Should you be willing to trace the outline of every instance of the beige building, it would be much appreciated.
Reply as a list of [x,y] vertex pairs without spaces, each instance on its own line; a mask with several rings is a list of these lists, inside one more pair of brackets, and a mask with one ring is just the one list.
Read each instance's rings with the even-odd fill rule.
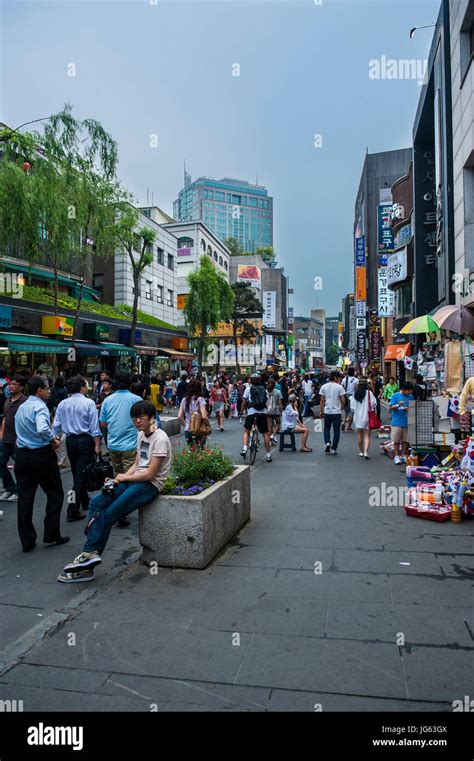
[[453,120],[453,141],[454,185],[453,189],[454,211],[455,260],[455,275],[454,286],[457,302],[466,305],[474,303],[474,0],[450,0],[450,30]]

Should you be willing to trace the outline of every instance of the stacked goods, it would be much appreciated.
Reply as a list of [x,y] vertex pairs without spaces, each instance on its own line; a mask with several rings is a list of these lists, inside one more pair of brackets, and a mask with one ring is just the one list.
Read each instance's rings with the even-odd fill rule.
[[440,521],[449,520],[452,508],[444,503],[444,489],[441,484],[431,483],[424,483],[408,489],[408,504],[405,508],[407,515],[431,520]]
[[381,455],[382,454],[387,455],[390,459],[394,459],[395,456],[394,445],[392,441],[390,441],[385,444],[380,444]]

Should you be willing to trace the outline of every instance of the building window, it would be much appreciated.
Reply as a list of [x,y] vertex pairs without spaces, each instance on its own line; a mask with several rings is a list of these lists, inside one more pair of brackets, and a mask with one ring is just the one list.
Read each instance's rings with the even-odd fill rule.
[[211,257],[212,255],[212,249],[210,245],[209,244],[207,248],[207,252]]
[[173,297],[174,295],[172,290],[168,289],[167,292],[167,306],[172,307],[173,305]]
[[396,304],[396,318],[411,317],[412,291],[412,282],[396,290],[395,302]]
[[159,285],[157,285],[157,302],[159,303],[163,303],[163,286]]
[[227,272],[228,268],[228,264],[227,261],[224,261],[224,268]]
[[152,298],[151,290],[152,286],[152,281],[146,280],[145,283],[145,298],[151,300]]
[[104,278],[103,274],[94,274],[93,277],[93,287],[94,289],[102,291],[103,289],[103,278]]
[[241,196],[239,195],[234,195],[234,194],[231,196],[232,200],[231,202],[234,204],[241,204]]
[[463,86],[466,76],[472,61],[474,60],[474,21],[466,19],[461,27],[460,38],[460,69],[461,87]]
[[174,270],[174,257],[170,254],[169,253],[167,259],[167,263],[168,269]]
[[194,241],[192,238],[188,237],[183,237],[178,239],[177,246],[179,249],[182,248],[193,248],[194,246]]
[[218,256],[216,251],[214,251],[214,260],[217,261],[218,261]]
[[223,259],[221,255],[219,258],[219,264],[222,268],[223,264]]
[[214,199],[218,201],[225,201],[225,195],[223,192],[215,191],[214,192]]
[[256,207],[257,207],[257,199],[252,197],[249,197],[249,206]]
[[206,252],[206,244],[204,239],[201,239],[201,249],[204,251],[202,252]]
[[164,249],[157,247],[157,263],[161,265],[165,264],[164,263]]

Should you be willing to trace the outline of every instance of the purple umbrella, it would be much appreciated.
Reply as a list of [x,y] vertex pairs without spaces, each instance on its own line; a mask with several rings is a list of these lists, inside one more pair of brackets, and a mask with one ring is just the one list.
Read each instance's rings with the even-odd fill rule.
[[438,319],[439,326],[444,330],[448,330],[459,335],[474,333],[474,314],[472,310],[466,307],[460,307],[444,318]]

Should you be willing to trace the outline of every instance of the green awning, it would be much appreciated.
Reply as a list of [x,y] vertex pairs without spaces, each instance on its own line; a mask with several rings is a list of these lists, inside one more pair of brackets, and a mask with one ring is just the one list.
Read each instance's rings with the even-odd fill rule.
[[71,347],[62,342],[40,336],[0,332],[0,341],[6,342],[9,350],[15,352],[30,353],[53,354],[67,354]]

